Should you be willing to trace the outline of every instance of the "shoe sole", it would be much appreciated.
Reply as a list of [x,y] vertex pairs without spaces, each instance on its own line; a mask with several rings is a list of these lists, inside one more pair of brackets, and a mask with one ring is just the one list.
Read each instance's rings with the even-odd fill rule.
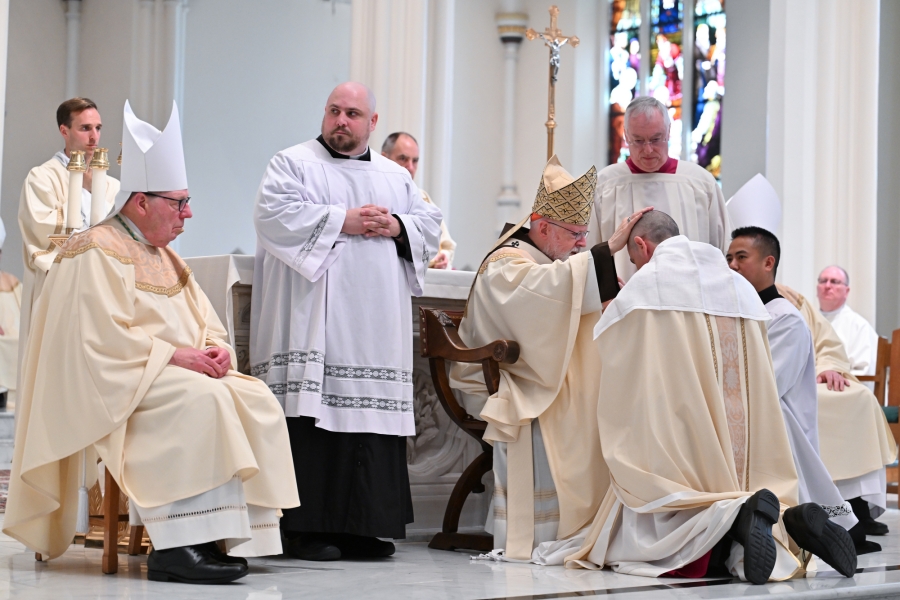
[[763,489],[751,496],[745,504],[751,512],[749,531],[744,544],[744,574],[748,581],[754,584],[762,584],[767,582],[774,568],[776,560],[776,548],[774,539],[772,535],[772,526],[777,522],[780,512],[780,504],[776,496],[768,490]]
[[811,552],[846,577],[852,577],[855,573],[857,565],[857,556],[854,544],[850,535],[846,530],[830,521],[824,509],[816,504],[810,503],[789,509],[785,513],[784,521],[787,532],[801,548]]
[[191,584],[209,585],[226,584],[237,580],[247,575],[249,571],[245,571],[239,574],[220,578],[199,580],[191,579],[182,577],[169,573],[148,570],[148,578],[150,581],[163,582],[173,582]]

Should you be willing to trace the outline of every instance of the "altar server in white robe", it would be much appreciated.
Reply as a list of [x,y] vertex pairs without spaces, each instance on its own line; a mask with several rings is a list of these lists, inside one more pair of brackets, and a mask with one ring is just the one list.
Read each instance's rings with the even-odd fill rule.
[[[587,244],[591,247],[602,240],[608,240],[622,219],[649,205],[671,216],[678,225],[681,234],[694,241],[706,242],[724,251],[727,247],[731,230],[722,192],[715,179],[707,170],[691,162],[668,157],[668,147],[671,121],[666,107],[652,96],[637,97],[629,103],[624,116],[625,137],[631,150],[631,156],[625,162],[607,166],[599,172],[594,207]],[[636,270],[623,252],[615,257],[617,272],[626,282]]]
[[[799,479],[799,499],[801,503],[814,502],[823,506],[834,522],[849,531],[859,523],[851,507],[842,497],[819,453],[818,403],[816,383],[815,353],[811,333],[803,317],[795,307],[779,293],[775,285],[775,277],[780,257],[780,243],[770,231],[754,226],[736,229],[726,257],[731,268],[743,275],[755,288],[771,317],[767,331],[783,414]],[[862,543],[854,538],[858,552],[867,551],[863,534]]]
[[[17,383],[17,365],[21,300],[22,300],[22,284],[14,275],[5,271],[0,271],[0,387],[5,387],[8,391],[7,401],[10,408],[14,406]],[[0,250],[6,240],[6,232],[4,224],[0,220]]]
[[[68,216],[67,205],[69,182],[68,164],[72,151],[85,151],[85,162],[89,165],[101,137],[102,121],[96,104],[88,98],[76,97],[63,102],[56,111],[57,125],[64,142],[64,148],[44,163],[32,169],[24,182],[19,202],[18,219],[24,246],[24,270],[20,332],[20,352],[27,340],[31,311],[39,295],[47,274],[57,255],[58,248],[48,240],[48,235],[64,233]],[[90,225],[92,189],[92,170],[88,169],[84,172],[81,205],[83,227]],[[114,178],[106,176],[106,215],[112,208],[121,183]]]
[[[98,455],[132,504],[134,524],[145,525],[154,546],[146,564],[149,580],[191,583],[227,583],[248,574],[246,556],[281,554],[278,510],[299,505],[285,419],[278,402],[262,382],[234,371],[235,357],[219,318],[183,260],[168,247],[191,216],[178,113],[175,105],[164,132],[136,118],[126,101],[124,116],[122,183],[111,218],[69,238],[58,253],[35,308],[32,330],[22,363],[22,385],[16,417],[16,441],[3,532],[50,559],[60,556],[73,543],[80,486],[90,487],[96,479]],[[232,557],[221,552],[215,541],[223,539]]]
[[802,571],[791,542],[819,556],[846,576],[853,576],[857,559],[850,536],[816,504],[797,505],[797,475],[779,402],[764,326],[769,316],[752,286],[730,270],[718,248],[677,235],[677,226],[666,214],[656,210],[646,213],[632,231],[627,251],[639,270],[604,311],[594,331],[600,355],[599,425],[603,456],[610,473],[610,488],[579,550],[566,558],[568,567],[611,568],[621,573],[646,576],[702,577],[730,572],[754,583],[785,579]]
[[437,207],[424,202],[406,169],[369,149],[368,140],[376,125],[375,98],[365,86],[352,82],[338,85],[327,99],[320,137],[281,151],[270,161],[257,194],[254,221],[258,238],[253,287],[250,352],[252,373],[267,383],[283,406],[288,422],[297,481],[301,491],[301,508],[287,511],[281,525],[289,541],[287,553],[308,560],[329,560],[352,556],[386,557],[394,552],[393,544],[376,538],[405,538],[405,525],[413,521],[404,436],[415,435],[412,370],[413,350],[411,295],[422,295],[426,270],[439,245],[441,214]]
[[841,267],[834,265],[821,270],[817,282],[817,295],[821,312],[830,323],[842,342],[850,363],[850,367],[852,375],[874,375],[877,361],[878,343],[879,336],[869,322],[850,307],[847,302],[850,290],[848,273]]

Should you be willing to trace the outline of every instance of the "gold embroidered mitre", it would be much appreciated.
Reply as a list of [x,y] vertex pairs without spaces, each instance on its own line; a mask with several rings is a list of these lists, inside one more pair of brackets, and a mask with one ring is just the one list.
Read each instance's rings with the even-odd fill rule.
[[532,213],[566,223],[578,225],[588,225],[593,205],[594,193],[597,181],[597,170],[593,165],[586,173],[577,179],[573,178],[561,165],[556,155],[552,155],[544,170],[533,207]]

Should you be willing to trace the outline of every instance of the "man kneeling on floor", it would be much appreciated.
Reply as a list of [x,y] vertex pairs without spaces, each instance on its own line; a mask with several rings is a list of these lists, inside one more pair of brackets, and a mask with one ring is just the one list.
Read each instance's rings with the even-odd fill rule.
[[[98,454],[148,530],[154,549],[146,562],[150,580],[192,583],[227,583],[248,574],[246,556],[280,555],[279,509],[299,506],[285,418],[278,401],[263,382],[234,371],[234,354],[219,318],[183,260],[168,247],[191,216],[177,108],[163,133],[138,119],[125,103],[122,184],[111,218],[69,239],[60,250],[36,306],[24,358],[16,422],[16,438],[4,532],[50,559],[63,555],[75,535],[79,484],[90,486],[96,478]],[[221,552],[216,541],[224,540],[229,553]]]
[[628,242],[628,253],[639,270],[605,311],[595,329],[601,365],[598,419],[604,459],[610,474],[610,488],[580,549],[566,558],[567,566],[593,568],[608,566],[621,573],[649,576],[699,577],[725,571],[757,584],[789,578],[804,568],[790,542],[818,556],[845,576],[853,576],[857,558],[848,532],[828,520],[828,515],[818,504],[797,505],[798,483],[767,345],[765,324],[769,316],[756,291],[746,280],[730,270],[720,249],[679,236],[676,223],[664,213],[652,210],[635,225]]

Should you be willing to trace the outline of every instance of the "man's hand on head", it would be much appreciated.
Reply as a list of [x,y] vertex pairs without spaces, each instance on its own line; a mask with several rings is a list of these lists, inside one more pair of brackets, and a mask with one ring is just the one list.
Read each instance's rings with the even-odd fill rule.
[[826,370],[819,374],[817,378],[817,383],[825,383],[829,390],[843,391],[848,382],[840,373],[832,370]]
[[227,371],[213,358],[208,355],[206,351],[199,350],[194,348],[179,348],[175,352],[169,362],[170,364],[200,373],[216,379],[221,378]]
[[647,207],[637,211],[622,221],[608,241],[609,250],[612,255],[623,249],[627,244],[629,237],[634,226],[646,212],[653,210],[653,207]]

